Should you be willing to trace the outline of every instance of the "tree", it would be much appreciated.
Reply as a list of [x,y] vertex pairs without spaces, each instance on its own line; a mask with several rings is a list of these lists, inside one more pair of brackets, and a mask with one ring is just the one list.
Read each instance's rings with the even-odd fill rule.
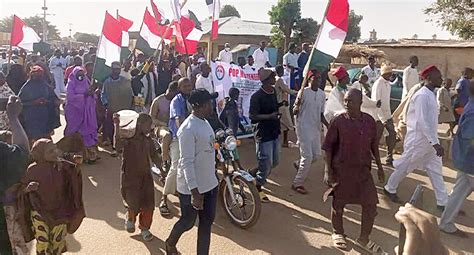
[[358,15],[353,11],[355,10],[350,10],[349,15],[348,27],[348,31],[346,37],[346,41],[355,41],[359,40],[361,36],[361,32],[360,23],[362,21],[363,17],[362,15]]
[[[296,22],[297,22],[301,19],[301,15],[300,0],[278,0],[277,4],[272,6],[271,10],[268,13],[270,20],[271,24],[275,26],[279,30],[273,30],[272,43],[279,38],[273,38],[283,35],[283,45],[279,44],[274,44],[276,47],[283,48],[285,53],[291,38],[292,33],[295,27]],[[281,34],[277,31],[280,30]]]
[[224,5],[221,9],[220,14],[220,16],[221,18],[226,17],[236,17],[240,18],[241,16],[237,9],[232,5]]
[[75,33],[73,37],[77,42],[81,42],[83,43],[97,45],[99,40],[99,36],[94,34],[82,33],[78,32],[76,33]]
[[456,35],[465,40],[470,40],[474,39],[474,7],[471,0],[438,0],[432,4],[424,10],[424,13],[429,15],[430,17],[427,21],[435,22],[437,25],[442,27],[451,33],[451,34]]
[[[33,17],[24,18],[23,20],[26,24],[26,25],[30,27],[41,37],[42,37],[43,31],[43,18],[39,16],[31,16]],[[0,20],[0,31],[10,33],[12,30],[13,20],[13,16],[9,16],[4,18]],[[47,28],[48,34],[48,39],[51,40],[59,40],[61,39],[60,34],[56,26],[52,25],[49,21],[46,21]]]
[[315,40],[320,26],[319,26],[318,22],[311,18],[303,18],[296,22],[294,30],[295,30],[295,36],[298,41],[299,45],[300,44],[304,42],[314,43]]

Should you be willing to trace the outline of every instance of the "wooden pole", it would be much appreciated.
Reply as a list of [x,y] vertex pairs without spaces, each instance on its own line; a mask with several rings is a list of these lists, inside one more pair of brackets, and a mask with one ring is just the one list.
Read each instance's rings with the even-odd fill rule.
[[315,50],[315,47],[318,43],[324,23],[331,0],[329,0],[328,4],[327,4],[326,8],[317,37],[314,44],[307,62],[303,71],[304,79],[301,87],[299,91],[298,92],[297,98],[295,99],[294,110],[298,111],[302,101],[301,101],[304,94],[304,89],[307,85],[308,81],[308,75],[307,75],[309,71],[311,60]]

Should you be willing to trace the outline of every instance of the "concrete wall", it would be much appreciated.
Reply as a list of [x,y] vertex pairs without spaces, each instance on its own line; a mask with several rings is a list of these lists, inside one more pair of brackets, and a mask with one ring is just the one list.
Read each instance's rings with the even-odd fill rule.
[[0,32],[0,45],[9,45],[10,43],[10,35],[11,35],[10,33]]
[[427,66],[432,64],[436,65],[440,69],[444,76],[453,79],[454,83],[459,78],[464,67],[474,67],[474,48],[458,48],[436,47],[395,47],[377,46],[376,48],[385,52],[389,61],[397,65],[397,68],[405,68],[409,63],[409,57],[412,55],[418,55],[420,62],[419,69],[422,69]]

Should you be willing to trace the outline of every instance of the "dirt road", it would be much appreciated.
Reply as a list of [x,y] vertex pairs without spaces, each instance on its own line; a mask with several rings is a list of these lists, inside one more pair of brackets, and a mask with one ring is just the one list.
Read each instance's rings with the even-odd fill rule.
[[[306,184],[309,195],[300,195],[289,189],[295,173],[292,163],[299,155],[297,148],[286,148],[281,151],[281,163],[271,174],[266,190],[272,203],[263,204],[261,216],[257,224],[249,230],[242,230],[231,224],[219,204],[217,210],[217,215],[212,233],[211,254],[357,254],[363,251],[350,243],[349,252],[343,252],[331,247],[330,202],[322,203],[322,194],[325,187],[322,183],[323,173],[323,164],[321,160],[314,164]],[[70,253],[83,254],[164,254],[164,242],[179,214],[178,198],[171,196],[173,217],[168,220],[160,216],[156,207],[151,231],[156,237],[152,242],[143,243],[139,233],[129,234],[124,229],[124,210],[120,194],[120,159],[108,156],[106,152],[101,152],[102,160],[95,165],[83,167],[84,195],[87,217],[78,231],[68,238]],[[399,206],[388,201],[382,194],[381,185],[377,184],[380,202],[374,229],[371,238],[392,254],[393,248],[397,243],[399,226],[393,217]],[[456,254],[474,250],[472,243],[474,236],[474,195],[470,195],[463,208],[467,215],[457,219],[458,227],[469,233],[469,240],[442,234],[443,242]],[[417,184],[422,184],[427,187],[424,198],[425,209],[438,217],[440,213],[436,208],[432,188],[426,173],[416,170],[400,185],[399,196],[407,200]],[[353,240],[358,237],[360,221],[360,207],[350,205],[345,212],[345,232]],[[197,228],[195,227],[184,235],[176,247],[184,254],[195,254]],[[244,167],[255,167],[255,150],[252,140],[245,140],[239,149]],[[455,179],[455,172],[446,166],[443,170],[448,189],[451,189]],[[155,185],[156,189],[155,198],[157,207],[160,201],[162,188],[156,180]],[[392,171],[392,168],[386,168],[387,178]],[[61,132],[57,131],[58,138]]]

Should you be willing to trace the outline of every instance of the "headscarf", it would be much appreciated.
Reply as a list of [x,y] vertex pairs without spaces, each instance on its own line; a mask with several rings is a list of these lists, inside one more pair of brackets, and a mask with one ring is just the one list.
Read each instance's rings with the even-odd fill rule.
[[[85,74],[86,72],[84,68],[80,66],[76,66],[71,73],[68,78],[68,81],[67,86],[82,87],[89,87],[89,82],[88,78]],[[79,71],[83,71],[84,73],[84,79],[81,81],[77,79],[77,75]]]
[[34,161],[38,163],[46,162],[45,157],[45,155],[46,149],[49,144],[53,143],[52,140],[48,139],[41,138],[34,143],[31,149],[31,156]]
[[27,80],[27,75],[22,65],[18,64],[15,64],[11,65],[10,70],[6,78],[7,83],[9,86],[14,92],[17,96],[20,90]]

